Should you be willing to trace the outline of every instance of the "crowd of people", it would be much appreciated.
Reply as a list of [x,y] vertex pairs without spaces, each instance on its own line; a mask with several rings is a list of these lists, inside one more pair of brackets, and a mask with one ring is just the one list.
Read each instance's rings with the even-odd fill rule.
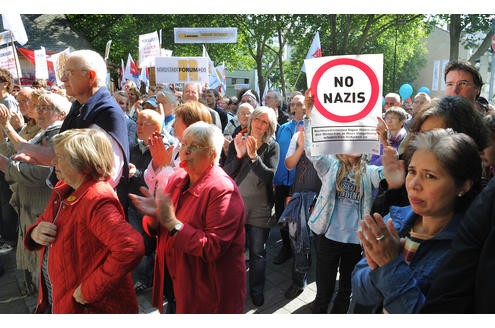
[[[445,67],[445,96],[435,99],[419,91],[408,106],[395,92],[384,96],[383,116],[377,117],[376,131],[381,144],[380,154],[312,154],[311,115],[314,99],[311,90],[292,92],[286,101],[278,90],[269,90],[263,100],[253,89],[241,89],[234,97],[221,96],[216,89],[205,89],[200,83],[185,83],[179,91],[162,83],[145,90],[128,79],[113,95],[105,85],[106,63],[95,51],[79,50],[70,54],[62,71],[63,86],[47,86],[43,81],[15,90],[11,73],[0,68],[0,235],[0,255],[16,250],[17,269],[24,273],[25,293],[39,296],[35,313],[138,313],[136,293],[152,288],[152,304],[162,313],[243,313],[247,294],[257,308],[264,304],[267,261],[279,266],[292,258],[292,277],[283,296],[292,300],[304,291],[311,273],[312,261],[316,261],[316,297],[312,305],[312,313],[493,313],[490,303],[492,266],[493,194],[495,189],[494,110],[480,95],[483,82],[477,70],[468,62],[452,61]],[[279,229],[283,245],[273,260],[267,257],[267,243],[272,228]],[[0,256],[0,277],[3,269]]]

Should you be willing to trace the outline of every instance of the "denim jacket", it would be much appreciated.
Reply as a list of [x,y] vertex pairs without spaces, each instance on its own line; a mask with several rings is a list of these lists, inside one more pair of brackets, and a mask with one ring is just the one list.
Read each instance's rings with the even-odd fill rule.
[[[309,219],[308,224],[311,230],[317,235],[325,234],[329,228],[333,210],[334,210],[336,198],[336,179],[341,162],[335,156],[329,155],[311,156],[311,128],[309,119],[305,119],[305,152],[308,159],[312,162],[315,169],[322,182],[322,187],[313,211]],[[361,173],[359,213],[361,219],[366,215],[370,213],[373,202],[373,188],[378,188],[380,180],[384,178],[383,167],[371,165],[366,165]]]
[[306,224],[312,202],[317,195],[314,191],[308,191],[306,192],[297,192],[292,195],[291,199],[285,208],[279,219],[279,224],[286,224],[289,229],[289,233],[295,242],[296,253],[303,253],[307,254],[311,252],[311,247],[309,237],[310,235]]
[[[421,243],[409,265],[404,261],[402,254],[392,261],[371,271],[364,257],[357,263],[352,275],[352,295],[355,302],[364,305],[378,305],[383,303],[383,308],[389,313],[401,314],[418,313],[425,302],[425,297],[433,280],[437,276],[438,270],[445,260],[464,213],[457,213],[444,229],[430,240],[426,240]],[[410,206],[402,208],[405,210],[409,209],[409,213],[404,217],[392,217],[400,237],[404,237],[411,228],[416,217]],[[385,222],[390,217],[386,215]],[[403,210],[397,213],[404,213]]]

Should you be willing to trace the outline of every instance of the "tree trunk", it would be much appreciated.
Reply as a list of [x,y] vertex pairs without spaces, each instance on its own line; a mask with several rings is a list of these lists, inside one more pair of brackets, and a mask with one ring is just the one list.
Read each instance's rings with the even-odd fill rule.
[[459,51],[460,37],[462,29],[461,20],[461,15],[459,14],[451,14],[450,17],[449,29],[450,33],[450,56],[449,60],[451,61],[454,60],[458,60],[459,56]]

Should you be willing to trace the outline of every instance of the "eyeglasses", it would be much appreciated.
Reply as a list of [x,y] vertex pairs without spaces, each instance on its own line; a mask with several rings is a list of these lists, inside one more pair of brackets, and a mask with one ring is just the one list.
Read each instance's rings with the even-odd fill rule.
[[462,80],[458,82],[446,82],[446,87],[450,88],[458,86],[461,88],[462,88],[473,85],[473,83],[469,81],[463,80]]
[[208,149],[209,147],[200,146],[192,144],[190,145],[181,144],[179,147],[179,151],[185,151],[189,153],[195,152],[201,149]]
[[399,118],[393,117],[387,117],[384,119],[386,122],[391,121],[389,122],[399,121]]
[[63,79],[67,79],[71,77],[73,73],[74,72],[78,71],[82,71],[86,72],[89,70],[83,69],[66,69],[68,70],[64,70],[60,78]]
[[54,106],[48,105],[44,105],[42,106],[36,106],[35,108],[37,112],[39,112],[50,111],[54,109]]

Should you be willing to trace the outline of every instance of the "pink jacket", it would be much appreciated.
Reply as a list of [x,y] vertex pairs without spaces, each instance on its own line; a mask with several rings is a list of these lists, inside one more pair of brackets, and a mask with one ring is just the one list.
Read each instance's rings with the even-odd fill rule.
[[185,171],[179,170],[171,177],[165,191],[170,194],[176,213],[176,217],[185,225],[173,236],[169,236],[169,231],[160,224],[159,229],[154,235],[148,228],[149,217],[144,216],[143,227],[148,234],[158,236],[154,276],[153,297],[152,304],[163,312],[164,271],[166,265],[173,282],[177,313],[243,313],[246,288],[246,272],[244,254],[245,233],[244,224],[245,217],[243,201],[235,182],[218,166],[214,166],[195,184],[184,191],[189,179]]
[[[75,191],[61,180],[52,193],[45,210],[35,223],[29,227],[24,242],[26,248],[30,250],[40,250],[41,260],[47,248],[35,243],[31,236],[32,230],[42,221],[54,222],[57,227],[57,235],[55,240],[50,246],[48,257],[48,270],[52,287],[52,313],[138,313],[137,301],[130,272],[138,264],[144,253],[144,247],[141,235],[133,229],[131,225],[125,221],[123,211],[115,192],[107,182],[88,180]],[[38,300],[37,313],[43,313],[48,305],[46,297],[46,285],[41,276]],[[83,306],[75,301],[72,296],[75,289],[82,283],[82,295],[89,304]]]

